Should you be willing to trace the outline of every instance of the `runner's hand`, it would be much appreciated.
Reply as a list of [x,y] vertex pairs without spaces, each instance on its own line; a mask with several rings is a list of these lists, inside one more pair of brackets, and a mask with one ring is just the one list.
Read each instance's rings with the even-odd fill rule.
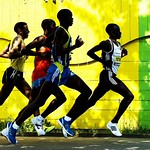
[[75,44],[76,48],[78,48],[84,44],[83,40],[81,40],[83,39],[78,36],[76,39]]

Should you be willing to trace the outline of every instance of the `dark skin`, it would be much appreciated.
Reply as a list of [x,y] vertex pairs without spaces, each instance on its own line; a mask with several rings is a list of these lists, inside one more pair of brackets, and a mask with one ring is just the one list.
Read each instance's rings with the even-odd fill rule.
[[10,46],[10,42],[2,51],[0,54],[0,57],[5,58],[9,58],[9,54],[8,54]]
[[[108,53],[111,49],[111,45],[109,41],[107,39],[106,41],[102,41],[99,45],[94,46],[92,49],[87,52],[87,55],[93,59],[100,62],[104,62],[103,61],[101,58],[101,57],[98,56],[94,53],[102,49],[105,51],[108,51]],[[109,37],[113,43],[116,43],[114,44],[118,45],[117,40],[118,39],[122,38],[121,37],[120,27],[119,29],[119,27],[115,27],[114,30],[109,33]],[[128,53],[126,49],[124,48],[122,48],[122,52],[121,57],[123,57],[127,55]]]
[[[45,117],[55,110],[60,106],[66,101],[66,98],[64,94],[60,88],[52,83],[51,81],[45,81],[43,84],[39,94],[35,101],[29,105],[27,107],[22,115],[17,119],[16,120],[17,125],[21,125],[21,123],[27,119],[36,109],[44,105],[45,102],[51,94],[55,95],[56,99],[52,101],[48,107],[41,116]],[[91,93],[91,91],[81,78],[76,75],[71,77],[70,77],[65,85],[66,86],[70,88],[74,89],[80,92],[81,93],[77,98],[75,102],[75,104],[78,104],[79,102],[79,105],[74,105],[68,114],[70,115],[70,117],[74,116],[74,111],[75,109],[79,109],[80,103],[84,103],[84,99],[88,100],[87,99],[87,97],[89,97]],[[63,55],[68,52],[69,52],[83,45],[84,41],[83,43],[82,39],[78,36],[74,45],[68,48],[63,48],[63,44],[68,40],[68,36],[63,29],[60,28],[60,29],[56,31],[56,35],[54,40],[56,48],[56,52],[58,56]],[[71,26],[73,22],[72,14],[70,15],[66,15],[65,18],[67,21],[62,20],[60,21],[60,25],[64,27],[67,31],[70,25]]]
[[[18,82],[14,84],[15,83],[9,83],[7,82],[3,84],[0,92],[0,105],[2,105],[8,97],[13,89],[15,85],[19,91],[29,99],[30,95],[31,89],[30,85],[24,80],[20,81],[22,82]],[[28,31],[28,26],[26,25],[23,26],[25,27],[21,30],[22,29],[18,29],[18,35],[14,38],[13,42],[9,51],[9,54],[5,52],[4,54],[7,54],[4,56],[8,55],[7,56],[6,58],[11,56],[9,55],[13,55],[16,51],[20,51],[25,47],[24,40],[25,39],[28,37],[29,29]],[[7,52],[8,48],[8,46],[6,50]]]
[[[84,103],[86,103],[87,100],[91,93],[91,90],[89,88],[80,77],[76,75],[77,76],[74,76],[70,77],[65,85],[70,88],[74,89],[80,92],[81,93],[77,98],[74,104],[70,110],[67,114],[67,116],[68,116],[74,120],[77,118],[78,114],[82,108],[81,108]],[[76,38],[75,45],[72,46],[66,49],[62,46],[67,42],[68,38],[68,35],[61,27],[56,34],[56,51],[58,55],[61,54],[63,55],[64,54],[68,52],[70,52],[76,48],[77,48],[81,47],[84,43],[80,37],[79,36]],[[69,16],[65,16],[65,19],[61,22],[60,20],[60,25],[62,26],[68,31],[69,26],[72,26],[73,22],[72,14],[67,15]],[[64,36],[61,36],[62,35]]]
[[[113,123],[117,123],[119,119],[126,109],[132,100],[133,99],[133,95],[132,94],[125,85],[121,82],[119,86],[118,86],[118,90],[116,92],[123,96],[124,96],[124,98],[121,103],[119,108],[118,111],[115,116],[112,120]],[[111,51],[111,45],[109,41],[107,40],[105,41],[103,41],[99,44],[95,46],[87,52],[87,55],[95,60],[100,62],[104,65],[106,65],[105,63],[107,63],[107,66],[109,65],[109,62],[104,62],[102,58],[97,55],[96,54],[97,51],[103,50],[109,52]],[[108,91],[106,85],[106,91],[100,89],[104,88],[105,85],[103,85],[103,87],[97,86],[94,91],[92,95],[88,101],[85,105],[83,105],[82,109],[77,117],[79,117],[81,115],[91,107],[94,106],[97,101]],[[121,38],[121,34],[120,29],[118,26],[114,26],[114,29],[113,29],[108,33],[111,40],[112,41],[117,45],[118,45],[117,39],[119,39]],[[123,57],[127,55],[127,50],[124,48],[123,48],[121,53],[121,57]],[[74,118],[73,122],[75,120]],[[114,91],[117,89],[117,86],[116,89]]]
[[[56,34],[55,43],[58,43],[54,46],[56,46],[56,54],[59,56],[63,54],[65,54],[69,52],[70,52],[76,48],[78,48],[84,44],[84,43],[80,37],[79,36],[76,38],[75,45],[72,46],[68,48],[63,48],[63,45],[67,42],[68,38],[68,34],[61,28],[58,29],[60,30],[57,30]],[[72,26],[73,22],[73,20],[72,16],[68,16],[68,20],[70,21],[66,22],[68,23],[62,22],[59,24],[63,27],[68,31],[69,26]]]
[[[31,42],[26,46],[25,53],[27,53],[31,55],[32,54],[36,56],[39,54],[40,58],[41,56],[41,59],[45,60],[46,59],[50,59],[51,55],[51,54],[50,50],[49,52],[45,52],[45,47],[43,46],[46,39],[45,35],[46,36],[48,37],[49,35],[49,41],[53,41],[52,40],[54,36],[54,33],[56,26],[55,24],[47,24],[46,28],[45,26],[44,34],[45,36],[42,35],[37,37]],[[40,87],[36,89],[32,89],[29,103],[33,102],[37,96],[40,90]],[[38,116],[40,113],[38,108],[37,110],[34,114],[34,116]],[[19,117],[26,107],[24,107],[24,108],[19,114],[17,118]],[[36,52],[34,52],[30,49],[32,49],[35,48],[36,50]],[[49,43],[50,49],[51,47],[51,43]],[[36,59],[35,57],[34,63],[36,63]]]

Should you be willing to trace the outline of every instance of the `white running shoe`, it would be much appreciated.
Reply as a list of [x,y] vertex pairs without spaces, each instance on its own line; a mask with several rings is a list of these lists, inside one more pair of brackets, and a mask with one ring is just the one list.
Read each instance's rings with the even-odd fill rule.
[[41,120],[36,117],[35,116],[32,120],[31,118],[31,121],[33,124],[36,131],[38,135],[38,136],[45,135],[46,134],[43,128],[43,122]]
[[7,127],[5,128],[1,131],[1,135],[7,138],[8,134],[8,132]]
[[121,132],[119,131],[118,124],[116,123],[112,123],[111,121],[107,124],[107,128],[116,136],[122,136]]

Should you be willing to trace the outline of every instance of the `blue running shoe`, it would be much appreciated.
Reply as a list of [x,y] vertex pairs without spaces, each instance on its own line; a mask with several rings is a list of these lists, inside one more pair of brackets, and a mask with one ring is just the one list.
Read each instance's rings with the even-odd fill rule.
[[74,136],[75,134],[71,129],[70,127],[71,123],[71,121],[67,121],[63,118],[65,117],[61,118],[58,120],[58,122],[63,129],[64,131],[65,129],[66,133],[70,135],[70,136]]
[[1,131],[1,135],[4,136],[8,141],[8,131],[11,125],[11,122],[9,122],[8,124],[7,122],[7,127]]
[[13,128],[12,124],[13,125],[11,122],[8,122],[8,123],[10,126],[8,132],[8,141],[13,144],[17,144],[16,136],[17,130]]
[[62,128],[62,132],[65,138],[69,137],[67,135],[67,133],[64,128]]

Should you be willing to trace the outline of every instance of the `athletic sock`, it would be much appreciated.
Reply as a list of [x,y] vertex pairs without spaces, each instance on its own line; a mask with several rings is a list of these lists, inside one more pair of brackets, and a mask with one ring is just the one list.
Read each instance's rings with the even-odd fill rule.
[[72,118],[68,117],[70,116],[66,116],[63,118],[67,121],[71,121]]
[[19,127],[16,123],[15,121],[12,126],[14,129],[18,130],[19,128]]
[[38,119],[42,121],[45,119],[40,115],[36,117],[38,118]]

